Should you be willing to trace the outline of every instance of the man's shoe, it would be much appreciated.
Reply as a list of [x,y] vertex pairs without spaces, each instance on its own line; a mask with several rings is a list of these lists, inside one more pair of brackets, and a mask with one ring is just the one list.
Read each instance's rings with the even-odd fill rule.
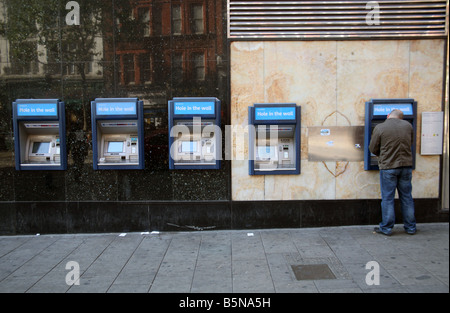
[[405,230],[406,234],[411,235],[415,235],[416,233],[416,231],[406,231]]
[[391,233],[386,233],[382,231],[381,231],[379,227],[375,227],[374,230],[375,233],[382,234],[386,236],[390,236],[393,234]]

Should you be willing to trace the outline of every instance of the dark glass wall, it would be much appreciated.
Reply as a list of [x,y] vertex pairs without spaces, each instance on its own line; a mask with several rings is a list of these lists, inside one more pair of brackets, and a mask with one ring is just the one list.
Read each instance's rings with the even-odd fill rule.
[[[33,202],[140,201],[230,200],[230,162],[223,162],[222,170],[168,171],[168,127],[167,102],[174,97],[197,96],[214,96],[222,101],[222,125],[229,123],[228,60],[226,38],[226,0],[191,0],[187,1],[157,0],[77,0],[75,6],[66,6],[70,2],[65,0],[0,0],[0,203],[27,201]],[[67,171],[15,171],[14,166],[14,142],[12,124],[12,102],[19,98],[60,98],[66,103],[68,167]],[[93,171],[92,161],[90,101],[98,97],[136,97],[144,101],[145,133],[145,170],[113,170]]]

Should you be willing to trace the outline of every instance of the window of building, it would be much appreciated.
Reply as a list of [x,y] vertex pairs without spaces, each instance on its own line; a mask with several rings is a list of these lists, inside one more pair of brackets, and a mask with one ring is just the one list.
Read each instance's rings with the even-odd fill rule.
[[152,69],[151,56],[149,53],[139,54],[140,61],[139,59],[140,67],[140,82],[143,83],[151,83],[152,81]]
[[38,55],[36,42],[22,42],[19,47],[12,43],[12,48],[10,54],[10,59],[11,65],[10,74],[18,75],[33,74],[37,74],[39,70]]
[[63,68],[63,75],[77,75],[79,72],[75,64],[73,63],[67,63]]
[[[69,43],[65,43],[62,45],[63,49],[62,48],[64,55],[65,53],[65,60],[69,61],[74,59],[76,58],[77,44],[72,42],[67,42]],[[77,67],[74,62],[67,62],[63,67],[63,75],[75,75],[79,74],[78,68]]]
[[194,53],[193,56],[193,71],[194,79],[197,81],[204,81],[205,79],[205,58],[204,53]]
[[[73,42],[69,42],[62,45],[65,56],[65,60],[66,62],[63,67],[63,75],[80,75],[82,70],[86,74],[92,74],[94,65],[94,56],[92,55],[89,56],[89,61],[81,63],[78,59],[79,59],[79,45]],[[48,68],[50,74],[58,74],[58,64],[50,64],[56,61],[58,57],[58,52],[47,49],[47,60],[50,65]]]
[[153,5],[152,15],[153,25],[152,24],[153,31],[153,35],[161,35],[162,33],[162,14],[163,8],[162,4],[157,3]]
[[143,36],[145,37],[149,37],[151,34],[150,13],[150,8],[148,7],[138,8],[138,18],[140,23],[142,23],[142,28]]
[[182,82],[183,78],[183,57],[182,53],[174,53],[172,56],[172,76],[173,82],[178,83]]
[[124,70],[123,69],[125,85],[126,84],[134,84],[135,82],[135,72],[134,55],[132,54],[126,54],[124,55],[123,56],[123,64]]
[[94,56],[92,55],[89,56],[90,60],[86,65],[85,63],[85,70],[86,74],[91,74],[93,73],[94,61]]
[[191,7],[191,24],[191,32],[194,34],[203,34],[204,32],[204,9],[202,4],[193,4]]
[[172,8],[172,34],[181,34],[182,30],[182,15],[181,6],[179,5],[173,5]]

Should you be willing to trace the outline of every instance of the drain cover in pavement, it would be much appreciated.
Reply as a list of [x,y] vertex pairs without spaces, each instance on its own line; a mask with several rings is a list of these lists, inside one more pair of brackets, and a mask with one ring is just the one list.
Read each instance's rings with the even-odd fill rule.
[[331,270],[327,264],[311,264],[309,265],[293,265],[291,266],[293,270],[297,280],[317,280],[332,279],[336,279],[336,277]]

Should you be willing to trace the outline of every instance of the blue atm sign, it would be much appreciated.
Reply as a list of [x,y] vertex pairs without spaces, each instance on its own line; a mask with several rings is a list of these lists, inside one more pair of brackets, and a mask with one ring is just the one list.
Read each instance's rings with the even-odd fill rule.
[[255,108],[255,120],[295,120],[296,118],[296,107],[259,107]]
[[136,102],[103,102],[99,103],[96,103],[96,114],[99,115],[136,115],[137,111],[136,106]]
[[376,104],[374,105],[373,114],[375,116],[382,116],[390,114],[390,112],[394,110],[395,109],[401,110],[402,111],[404,115],[413,115],[414,113],[412,104]]
[[58,115],[57,104],[55,103],[27,103],[25,104],[17,104],[17,116],[26,116],[30,117],[37,116],[45,116],[54,117]]
[[214,115],[215,113],[215,102],[175,102],[174,105],[174,114],[177,115]]

